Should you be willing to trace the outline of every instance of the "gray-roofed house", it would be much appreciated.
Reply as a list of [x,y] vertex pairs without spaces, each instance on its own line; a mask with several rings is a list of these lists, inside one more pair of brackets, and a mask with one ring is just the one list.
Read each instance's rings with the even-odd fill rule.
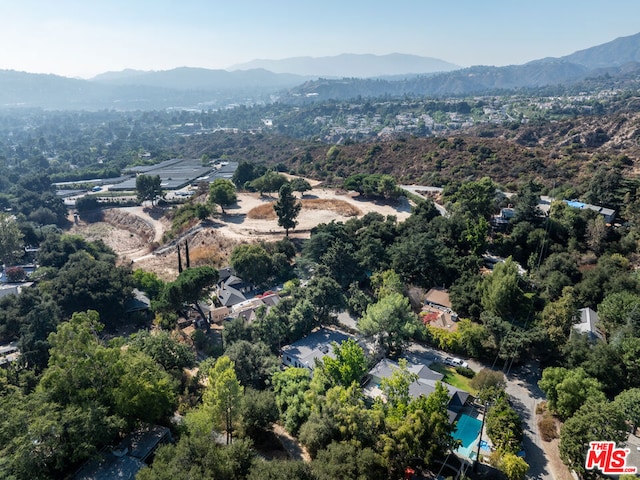
[[234,271],[230,266],[219,270],[219,279],[217,287],[217,296],[222,306],[231,307],[247,300],[253,290],[253,286],[235,275]]
[[110,452],[103,452],[96,458],[85,463],[74,475],[74,480],[134,480],[139,470],[143,468],[159,445],[173,441],[169,428],[158,426],[147,426],[133,432],[123,439],[118,446]]
[[281,351],[283,365],[301,368],[306,368],[310,371],[313,372],[317,360],[321,360],[324,356],[329,356],[334,357],[332,346],[333,342],[340,344],[350,339],[355,339],[355,337],[339,331],[322,327],[299,340],[289,345],[282,347]]
[[587,307],[579,310],[580,317],[580,321],[572,325],[572,331],[588,335],[590,340],[604,340],[605,336],[599,327],[600,324],[597,312],[592,309]]
[[[447,409],[450,422],[453,423],[469,398],[470,394],[464,391],[443,382],[444,375],[438,372],[432,370],[425,365],[408,362],[407,367],[409,372],[417,375],[418,379],[409,386],[409,395],[413,398],[418,398],[421,396],[427,396],[435,391],[437,382],[441,382],[444,387],[449,391],[450,400]],[[369,371],[369,379],[364,390],[365,395],[373,399],[384,395],[380,388],[380,384],[383,379],[391,377],[394,371],[400,368],[398,363],[390,359],[384,358]]]
[[609,224],[614,223],[616,211],[612,209],[595,205],[589,204],[575,200],[563,200],[566,204],[574,208],[581,209],[588,209],[594,211],[599,214],[603,216],[605,222]]
[[136,288],[134,288],[132,292],[133,296],[125,305],[126,309],[126,313],[131,314],[131,313],[149,311],[151,303],[150,299],[143,292]]

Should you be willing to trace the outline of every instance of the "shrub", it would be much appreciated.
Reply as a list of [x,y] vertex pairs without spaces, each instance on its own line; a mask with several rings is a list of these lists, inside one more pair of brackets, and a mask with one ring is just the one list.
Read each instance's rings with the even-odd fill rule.
[[25,272],[23,268],[18,266],[13,266],[15,267],[10,267],[6,269],[6,276],[9,283],[16,283],[21,282],[25,280],[26,276]]
[[538,422],[538,426],[541,437],[544,441],[549,442],[558,437],[558,432],[556,426],[555,420],[551,415],[546,415]]
[[467,367],[458,366],[455,368],[456,372],[465,377],[470,378],[474,378],[475,374],[475,373],[472,369]]

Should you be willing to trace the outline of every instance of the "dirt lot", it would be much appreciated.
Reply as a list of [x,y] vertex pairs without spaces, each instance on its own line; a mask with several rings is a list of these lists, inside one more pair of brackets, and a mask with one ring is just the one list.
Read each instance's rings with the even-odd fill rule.
[[[104,221],[92,223],[81,221],[71,229],[71,233],[78,234],[90,240],[101,239],[118,253],[121,264],[135,264],[137,268],[153,271],[166,280],[173,280],[177,274],[177,250],[173,248],[159,255],[151,253],[153,242],[158,242],[169,227],[168,221],[160,217],[159,212],[140,207],[126,207],[107,214]],[[277,200],[277,196],[261,196],[256,193],[238,193],[238,203],[226,209],[226,215],[217,214],[209,227],[201,229],[189,237],[190,258],[193,265],[206,264],[217,266],[225,264],[234,245],[238,243],[263,240],[267,241],[281,239],[285,232],[277,224],[277,217],[272,212],[271,204]],[[343,222],[355,216],[359,217],[369,212],[377,212],[383,215],[394,215],[401,221],[410,215],[410,205],[404,197],[396,204],[366,200],[354,193],[315,188],[302,197],[303,207],[298,217],[298,227],[289,233],[292,238],[308,238],[312,228],[321,223],[327,223],[333,220]]]
[[[352,192],[345,192],[327,189],[315,188],[302,197],[303,207],[298,218],[298,226],[289,235],[298,238],[308,238],[311,229],[321,223],[327,223],[333,220],[343,222],[355,216],[361,216],[370,212],[377,212],[383,215],[394,215],[400,220],[406,219],[410,213],[410,206],[404,197],[397,205],[367,200]],[[224,236],[242,241],[250,239],[271,239],[279,237],[283,233],[283,229],[277,225],[277,218],[272,214],[263,215],[255,214],[262,210],[266,212],[270,209],[269,205],[277,200],[277,196],[261,196],[256,193],[239,193],[237,205],[226,209],[227,215],[216,219],[216,227]],[[256,216],[265,218],[251,218]]]

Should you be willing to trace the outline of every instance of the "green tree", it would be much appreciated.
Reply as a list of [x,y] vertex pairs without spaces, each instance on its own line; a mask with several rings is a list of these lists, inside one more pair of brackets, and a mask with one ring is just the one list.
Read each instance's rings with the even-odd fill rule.
[[290,367],[282,371],[278,371],[273,374],[272,379],[273,388],[276,395],[276,401],[280,415],[284,423],[286,429],[292,434],[296,434],[301,426],[307,419],[310,413],[310,408],[305,399],[305,394],[309,388],[311,378],[308,370],[304,368],[294,368]]
[[260,177],[255,179],[248,184],[249,187],[260,192],[261,196],[264,193],[269,193],[277,191],[286,183],[288,182],[285,176],[273,171],[269,170]]
[[317,480],[361,480],[381,478],[385,478],[387,473],[381,456],[372,449],[368,447],[364,448],[359,448],[351,443],[343,442],[332,442],[327,448],[319,451],[316,457],[311,464],[314,475]]
[[18,225],[14,217],[4,213],[0,213],[0,262],[7,266],[13,265],[21,258],[24,253],[23,234]]
[[290,183],[285,183],[280,187],[278,200],[274,205],[274,209],[278,217],[278,225],[284,228],[287,238],[289,229],[294,229],[297,224],[296,218],[300,212],[302,205],[293,195],[292,191],[292,187]]
[[484,177],[477,181],[465,182],[452,192],[445,191],[445,198],[453,203],[452,208],[455,211],[472,218],[483,217],[488,220],[496,208],[496,186],[490,178]]
[[590,399],[570,418],[563,424],[560,434],[559,450],[562,461],[582,478],[600,478],[597,472],[585,471],[585,461],[590,441],[612,441],[618,443],[626,441],[628,434],[623,414],[617,406],[602,399]]
[[407,362],[404,358],[399,360],[398,368],[394,369],[391,376],[381,380],[380,387],[384,395],[386,401],[384,406],[391,415],[396,415],[399,419],[404,416],[411,401],[411,397],[409,391],[410,385],[418,380],[418,375],[409,371]]
[[259,177],[265,173],[265,167],[261,165],[256,165],[252,163],[246,162],[240,162],[236,170],[233,175],[232,180],[235,185],[239,188],[245,188],[245,184]]
[[134,286],[147,294],[151,300],[157,300],[159,297],[166,283],[160,279],[155,273],[139,269],[135,269],[132,276]]
[[321,367],[330,379],[334,385],[341,385],[348,388],[353,382],[359,384],[367,371],[367,360],[363,350],[354,339],[349,339],[340,345],[334,343],[332,347],[335,358],[328,356],[323,358]]
[[482,291],[482,305],[484,309],[504,319],[513,319],[522,308],[526,302],[523,290],[520,286],[520,277],[517,265],[510,256],[505,262],[498,263],[491,274],[486,276],[481,287]]
[[526,476],[529,466],[524,459],[511,452],[508,452],[502,456],[499,465],[500,470],[503,471],[509,480],[524,480]]
[[233,363],[228,357],[222,356],[216,360],[214,365],[209,372],[209,384],[206,389],[203,398],[203,404],[211,413],[215,425],[219,426],[225,430],[227,446],[233,442],[233,436],[239,417],[242,396],[244,390],[237,379]]
[[391,293],[375,303],[368,306],[364,316],[358,320],[358,327],[363,334],[370,337],[375,337],[386,353],[398,354],[420,325],[416,315],[412,312],[411,307],[407,298],[398,293]]
[[627,326],[633,327],[635,325],[640,326],[640,295],[627,291],[620,291],[607,295],[597,308],[599,318],[608,336],[612,335],[618,330]]
[[161,180],[159,175],[152,176],[150,175],[138,175],[136,178],[136,186],[137,198],[140,203],[149,200],[153,204],[158,197],[162,195]]
[[561,297],[555,301],[548,303],[544,308],[541,314],[542,325],[546,332],[549,339],[553,345],[559,348],[567,342],[572,326],[577,320],[578,310],[574,296],[572,287],[565,287]]
[[196,309],[203,319],[207,317],[199,303],[205,294],[206,290],[216,283],[219,277],[219,272],[211,267],[207,266],[201,266],[187,269],[180,273],[176,280],[166,285],[165,289],[163,290],[159,304],[160,309],[167,309],[180,310],[185,303],[189,303]]
[[499,371],[492,370],[488,368],[483,368],[474,375],[470,382],[471,386],[479,391],[478,396],[483,402],[488,401],[492,401],[501,395],[506,387],[506,382],[504,374]]
[[405,294],[405,287],[399,275],[393,270],[386,270],[384,271],[374,273],[371,277],[371,284],[377,298],[380,299],[392,293]]
[[520,450],[523,437],[523,431],[522,422],[517,412],[509,404],[506,395],[504,394],[497,398],[495,404],[490,407],[485,418],[486,424],[487,434],[492,441],[494,445],[498,450],[514,454]]
[[310,183],[304,179],[299,177],[295,177],[290,181],[291,187],[294,192],[299,192],[304,195],[304,192],[312,190]]
[[153,463],[149,466],[140,470],[136,477],[137,480],[205,480],[216,479],[229,480],[246,478],[252,467],[255,457],[250,440],[239,440],[228,446],[222,446],[213,441],[207,436],[191,435],[183,435],[175,445],[166,445],[159,447],[155,454]]
[[258,441],[263,433],[269,429],[278,418],[278,411],[274,392],[270,390],[256,390],[251,388],[247,388],[242,398],[241,409],[241,430],[244,435]]
[[255,462],[246,480],[289,480],[293,479],[300,480],[316,480],[311,470],[311,466],[307,463],[300,460],[296,461],[288,460],[274,460],[270,461],[259,461]]
[[486,342],[487,332],[484,326],[467,319],[463,319],[458,322],[457,332],[459,333],[460,344],[466,354],[471,357],[478,358],[484,354],[484,348],[483,344]]
[[343,291],[340,285],[332,278],[325,276],[314,276],[302,290],[302,294],[303,298],[309,301],[315,310],[315,320],[319,324],[330,322],[333,315],[345,307],[346,304]]
[[[449,402],[449,396],[446,388],[438,381],[435,392],[427,397],[421,397],[410,402],[407,408],[396,410],[390,410],[385,419],[385,430],[380,437],[379,441],[382,445],[382,454],[386,463],[389,478],[395,478],[402,474],[407,465],[415,467],[424,463],[430,464],[437,458],[442,458],[449,449],[455,449],[459,444],[452,436],[454,428],[449,421],[447,406]],[[403,392],[406,387],[402,386]]]
[[173,371],[180,372],[185,368],[190,368],[194,366],[195,362],[195,356],[191,348],[174,337],[172,333],[164,331],[139,331],[131,336],[129,343],[130,347],[146,354],[154,360],[167,371]]
[[117,438],[118,431],[122,426],[106,407],[91,402],[84,405],[63,405],[47,400],[45,394],[36,393],[26,396],[15,394],[8,395],[1,402],[5,417],[0,433],[0,477],[10,479],[25,479],[46,480],[52,478],[63,478],[68,474],[70,465],[76,465],[88,459],[103,447]]
[[525,221],[535,225],[540,222],[541,213],[542,213],[538,206],[540,198],[540,194],[542,186],[530,180],[525,183],[521,184],[517,194],[513,200],[515,205],[514,210],[514,217],[512,221],[513,223],[517,223]]
[[92,309],[98,311],[103,322],[107,325],[111,326],[123,319],[125,311],[125,304],[132,295],[130,270],[125,267],[117,267],[109,261],[100,260],[95,258],[87,251],[79,251],[70,256],[68,261],[60,270],[57,276],[51,280],[49,286],[51,294],[64,313],[69,316],[75,312]]
[[615,397],[614,403],[616,408],[623,413],[624,417],[632,426],[632,431],[635,431],[640,425],[640,388],[632,388],[622,392]]
[[235,187],[231,181],[224,179],[217,179],[210,184],[208,201],[212,206],[219,205],[222,210],[222,214],[225,215],[224,207],[234,204],[237,200]]
[[278,359],[271,353],[267,345],[263,341],[254,342],[250,342],[246,340],[240,340],[235,342],[226,348],[225,354],[233,362],[237,377],[239,381],[243,386],[258,389],[264,389],[273,372],[277,370],[279,363]]
[[113,405],[114,412],[125,420],[130,429],[141,422],[153,424],[168,422],[176,408],[176,396],[177,382],[147,355],[140,352],[125,351],[119,353],[119,357],[114,366],[117,377],[115,385],[106,391],[111,397],[110,401]]
[[541,379],[538,384],[541,389],[546,394],[550,410],[558,414],[561,418],[566,419],[571,417],[588,399],[601,400],[605,398],[602,392],[600,383],[595,379],[588,376],[585,371],[581,368],[570,370],[560,367],[549,367],[544,370]]
[[266,284],[272,274],[272,264],[271,257],[262,245],[256,244],[241,244],[234,248],[230,258],[230,262],[237,274],[246,281],[255,285],[261,285]]

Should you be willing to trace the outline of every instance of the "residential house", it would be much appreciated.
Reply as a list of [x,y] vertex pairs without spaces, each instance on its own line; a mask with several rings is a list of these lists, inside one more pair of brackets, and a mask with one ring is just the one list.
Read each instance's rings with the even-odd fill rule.
[[600,324],[597,312],[592,309],[587,307],[579,310],[580,321],[572,325],[572,332],[575,332],[588,335],[589,339],[593,341],[600,340],[605,340],[605,336],[599,327]]
[[150,307],[151,303],[150,299],[146,295],[146,294],[136,288],[134,288],[132,292],[134,296],[125,304],[126,312],[129,315],[136,313],[150,314]]
[[151,461],[153,454],[160,444],[168,443],[173,441],[170,430],[161,426],[147,426],[133,432],[123,439],[117,447],[109,452],[103,452],[96,458],[85,463],[74,475],[74,480],[110,480],[114,479],[125,480],[134,480],[138,471]]
[[278,294],[272,292],[268,292],[265,294],[256,296],[256,297],[235,305],[231,308],[230,317],[235,318],[242,318],[247,323],[251,323],[258,318],[258,310],[263,307],[265,315],[269,310],[269,309],[276,305],[280,302],[280,298]]
[[282,363],[285,367],[289,366],[301,368],[306,368],[310,371],[313,372],[317,360],[321,360],[324,356],[334,357],[332,347],[333,343],[341,344],[350,339],[356,339],[353,336],[336,330],[321,327],[299,340],[281,348]]
[[592,210],[596,212],[601,215],[604,219],[605,223],[610,224],[614,223],[615,217],[615,210],[595,205],[589,204],[574,200],[564,200],[565,203],[571,207],[579,209],[587,209]]
[[228,317],[231,311],[228,307],[224,306],[220,306],[222,307],[217,307],[210,310],[210,323],[221,323],[224,319]]
[[448,290],[435,288],[431,288],[425,296],[423,308],[420,316],[424,323],[433,326],[450,330],[455,331],[457,327],[458,315],[453,311]]
[[506,208],[501,208],[500,214],[492,216],[491,221],[491,225],[498,230],[504,230],[509,224],[511,220],[515,215],[515,210],[511,206]]
[[[408,362],[407,367],[409,372],[415,374],[418,378],[409,387],[409,395],[413,398],[418,398],[421,396],[427,396],[436,391],[436,382],[441,382],[449,392],[450,400],[447,409],[448,416],[451,423],[455,421],[462,409],[469,400],[470,394],[464,391],[443,382],[444,375],[434,371],[424,365]],[[379,386],[383,379],[392,377],[394,371],[398,370],[400,367],[398,363],[390,359],[384,358],[369,371],[368,378],[364,391],[365,395],[372,399],[385,396]]]
[[5,345],[0,346],[0,367],[8,366],[13,363],[17,361],[21,355],[16,343],[12,342],[12,343]]
[[216,291],[217,296],[222,306],[230,307],[242,303],[252,296],[252,293],[254,289],[252,285],[235,275],[233,268],[229,267],[219,270],[219,280]]
[[14,284],[0,284],[0,298],[9,295],[19,295],[25,287],[26,288],[31,287],[35,282],[24,282],[26,283]]

